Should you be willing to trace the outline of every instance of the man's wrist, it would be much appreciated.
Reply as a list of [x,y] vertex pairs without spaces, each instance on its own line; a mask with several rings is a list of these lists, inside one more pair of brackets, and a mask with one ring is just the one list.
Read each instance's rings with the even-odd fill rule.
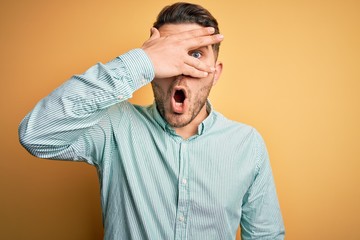
[[153,79],[155,75],[154,68],[152,63],[150,59],[145,52],[141,49],[137,48],[137,49],[130,50],[130,51],[118,57],[121,60],[125,67],[134,85],[133,88],[137,89],[151,82]]

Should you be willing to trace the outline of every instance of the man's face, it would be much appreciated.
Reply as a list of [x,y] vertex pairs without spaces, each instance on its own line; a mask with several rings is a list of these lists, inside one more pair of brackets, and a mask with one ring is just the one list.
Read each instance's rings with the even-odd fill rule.
[[[192,122],[195,118],[199,124],[207,115],[206,110],[206,102],[211,89],[221,74],[222,64],[216,62],[215,55],[211,45],[191,50],[188,54],[207,64],[216,68],[216,71],[203,78],[195,78],[182,75],[164,79],[154,79],[152,82],[153,91],[158,110],[164,119],[174,128],[180,128],[185,126]],[[202,27],[197,24],[188,23],[184,24],[165,24],[158,29],[161,36],[165,36],[200,28]]]

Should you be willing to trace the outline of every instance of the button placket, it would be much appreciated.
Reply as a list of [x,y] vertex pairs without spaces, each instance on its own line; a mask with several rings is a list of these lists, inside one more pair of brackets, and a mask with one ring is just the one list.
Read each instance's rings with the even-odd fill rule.
[[181,142],[180,145],[179,153],[180,167],[178,185],[178,200],[177,209],[176,234],[176,239],[183,239],[186,237],[186,233],[188,220],[189,200],[188,177],[188,165],[187,142]]
[[182,179],[182,183],[185,187],[187,184],[187,179],[185,178]]

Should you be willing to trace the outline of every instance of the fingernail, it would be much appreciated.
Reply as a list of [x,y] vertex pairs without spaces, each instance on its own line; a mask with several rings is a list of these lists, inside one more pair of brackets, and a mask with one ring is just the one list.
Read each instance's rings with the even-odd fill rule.
[[215,32],[215,28],[211,27],[208,28],[209,32],[210,33],[214,33]]
[[215,67],[212,67],[210,68],[211,72],[215,72]]
[[219,34],[218,33],[217,38],[221,40],[222,39],[225,37],[221,34]]
[[204,77],[207,77],[208,76],[208,72],[203,72]]

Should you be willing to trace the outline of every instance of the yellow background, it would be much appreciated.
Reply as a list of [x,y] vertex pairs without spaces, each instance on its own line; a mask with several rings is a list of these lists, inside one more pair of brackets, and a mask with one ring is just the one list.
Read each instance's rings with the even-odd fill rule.
[[[220,22],[221,31],[226,36],[221,48],[220,58],[224,63],[224,73],[211,95],[211,100],[216,109],[232,119],[252,125],[260,131],[267,142],[286,228],[288,240],[360,239],[360,143],[360,1],[340,0],[336,1],[264,0],[213,1],[205,0],[196,2],[208,8]],[[17,126],[26,113],[32,109],[36,102],[75,73],[81,73],[98,61],[105,62],[135,47],[139,47],[148,36],[150,27],[160,9],[172,1],[72,0],[2,0],[0,4],[1,108],[0,215],[0,239],[30,239],[75,240],[102,239],[102,229],[99,190],[95,168],[85,164],[43,160],[30,156],[19,144],[17,138]],[[145,87],[135,94],[133,102],[147,104],[152,102],[151,87]]]

